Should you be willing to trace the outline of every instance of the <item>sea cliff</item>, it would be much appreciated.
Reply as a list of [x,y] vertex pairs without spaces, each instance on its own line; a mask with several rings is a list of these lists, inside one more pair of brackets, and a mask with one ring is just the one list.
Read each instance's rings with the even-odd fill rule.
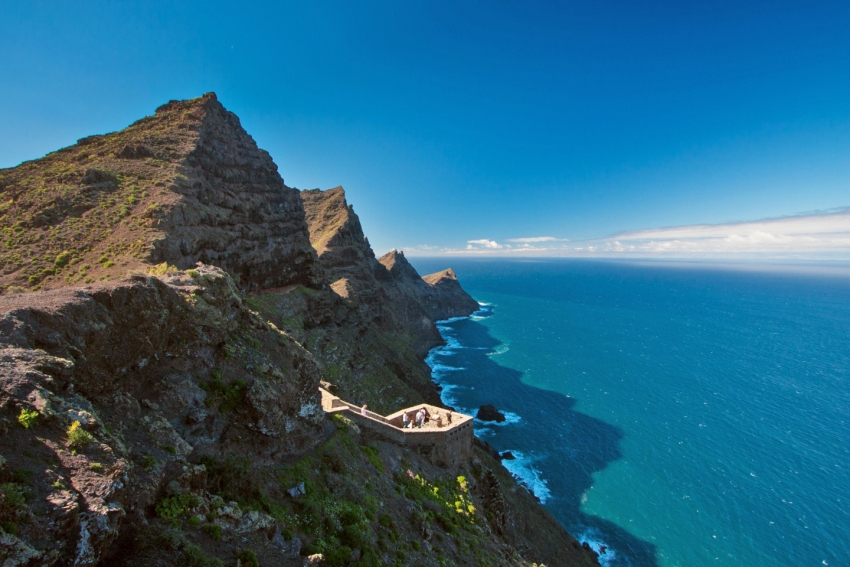
[[8,565],[532,565],[588,565],[596,562],[507,472],[481,444],[461,467],[441,468],[416,452],[371,437],[349,420],[324,415],[318,391],[320,382],[332,383],[343,398],[386,414],[420,402],[441,403],[423,356],[442,341],[434,321],[472,313],[478,307],[450,269],[421,277],[398,250],[377,259],[342,188],[302,191],[286,186],[269,154],[260,149],[234,116],[211,93],[188,101],[172,101],[120,132],[84,138],[74,145],[0,172],[0,287],[0,558]]

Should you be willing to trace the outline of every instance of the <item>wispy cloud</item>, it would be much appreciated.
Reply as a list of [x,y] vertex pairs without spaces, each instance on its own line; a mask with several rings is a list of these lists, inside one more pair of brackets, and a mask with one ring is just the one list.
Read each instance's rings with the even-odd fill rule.
[[467,249],[471,250],[479,248],[490,249],[500,249],[504,246],[499,244],[494,240],[482,239],[477,240],[471,240],[467,241]]
[[609,237],[572,242],[551,236],[526,237],[506,239],[503,244],[491,239],[468,240],[465,247],[418,247],[420,253],[447,255],[538,256],[635,258],[730,259],[850,260],[850,206],[839,209],[813,212],[790,216],[742,222],[691,225],[626,231],[615,234]]
[[694,225],[621,232],[601,241],[604,252],[628,255],[662,257],[789,257],[815,259],[822,258],[839,258],[850,259],[850,207],[837,210],[742,222],[708,225]]
[[508,242],[521,243],[534,243],[549,242],[558,241],[559,239],[549,236],[541,236],[539,237],[535,237],[517,238],[507,239]]

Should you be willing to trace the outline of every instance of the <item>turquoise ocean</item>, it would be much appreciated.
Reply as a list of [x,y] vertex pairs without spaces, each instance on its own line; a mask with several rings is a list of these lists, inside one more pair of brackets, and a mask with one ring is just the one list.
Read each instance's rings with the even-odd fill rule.
[[[752,567],[850,566],[850,275],[802,269],[751,271],[712,266],[570,260],[451,260],[465,289],[482,305],[474,316],[441,322],[439,328],[448,345],[434,349],[428,359],[445,402],[468,414],[492,402],[508,416],[503,424],[476,422],[476,434],[500,451],[511,451],[517,459],[502,462],[574,536],[604,551],[602,565],[653,567],[747,566]],[[447,260],[416,258],[412,262],[422,274],[444,268]]]

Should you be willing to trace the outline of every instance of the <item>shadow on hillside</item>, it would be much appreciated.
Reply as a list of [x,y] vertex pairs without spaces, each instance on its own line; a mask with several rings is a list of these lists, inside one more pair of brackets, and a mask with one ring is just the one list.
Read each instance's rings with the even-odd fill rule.
[[[619,442],[623,435],[619,428],[574,410],[575,399],[555,392],[539,389],[521,382],[523,373],[497,364],[491,356],[503,345],[490,335],[485,325],[466,319],[439,326],[449,345],[434,350],[428,360],[434,367],[435,380],[444,387],[444,400],[461,411],[474,413],[479,405],[491,403],[508,414],[508,421],[501,425],[476,422],[476,433],[500,451],[510,450],[519,457],[515,462],[504,461],[522,481],[544,499],[546,508],[580,541],[588,541],[595,549],[604,544],[608,549],[607,555],[599,557],[602,564],[612,567],[657,567],[655,545],[637,538],[620,526],[604,519],[583,513],[580,508],[586,492],[593,484],[592,475],[620,458]],[[454,338],[459,335],[463,337],[462,347]],[[533,471],[539,471],[537,479]]]

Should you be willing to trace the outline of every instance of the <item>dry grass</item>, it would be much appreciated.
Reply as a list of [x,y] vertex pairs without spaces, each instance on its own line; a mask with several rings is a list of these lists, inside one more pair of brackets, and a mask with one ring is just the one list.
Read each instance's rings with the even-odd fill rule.
[[178,168],[198,139],[197,129],[203,115],[202,98],[172,104],[116,133],[85,138],[76,144],[13,168],[0,170],[0,291],[34,290],[74,285],[123,277],[128,271],[147,267],[154,242],[164,234],[158,227],[162,218],[180,197],[169,188],[178,176]]

